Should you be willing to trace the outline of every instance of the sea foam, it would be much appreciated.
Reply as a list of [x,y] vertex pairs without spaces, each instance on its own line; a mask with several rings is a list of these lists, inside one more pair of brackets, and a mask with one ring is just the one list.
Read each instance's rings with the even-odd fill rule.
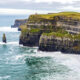
[[15,28],[7,27],[0,27],[0,31],[3,32],[19,32],[18,29],[19,28]]
[[8,42],[6,43],[0,42],[0,45],[19,45],[19,42]]
[[11,77],[9,76],[0,76],[0,80],[6,80]]

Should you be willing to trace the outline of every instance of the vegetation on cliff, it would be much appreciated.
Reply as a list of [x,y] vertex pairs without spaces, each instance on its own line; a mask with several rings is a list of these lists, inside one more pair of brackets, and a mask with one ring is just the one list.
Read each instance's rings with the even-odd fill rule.
[[[75,35],[67,34],[69,33],[64,30],[58,27],[58,28],[53,25],[49,25],[45,26],[46,25],[41,25],[40,27],[36,26],[38,27],[34,28],[35,25],[31,25],[27,28],[28,25],[27,24],[31,23],[35,23],[35,24],[41,21],[44,23],[47,21],[49,21],[46,23],[50,22],[55,19],[55,17],[57,21],[58,20],[58,16],[60,16],[64,17],[64,19],[75,19],[79,20],[80,18],[80,13],[76,12],[62,12],[58,13],[46,14],[38,14],[30,15],[30,17],[28,19],[28,23],[20,26],[20,27],[22,31],[21,32],[23,35],[27,33],[28,32],[29,32],[33,33],[42,31],[43,32],[47,32],[43,34],[45,34],[50,35],[54,34],[58,36],[63,36],[70,37],[68,36],[72,37],[71,36],[75,38],[79,38],[79,35],[73,36]],[[67,18],[65,18],[65,17],[66,17]],[[53,21],[53,22],[54,22],[55,21]],[[31,27],[32,26],[34,27]],[[50,33],[50,32],[51,32],[52,33]],[[58,33],[55,33],[56,32]],[[48,34],[48,33],[49,33],[49,34]]]
[[71,19],[75,19],[80,20],[80,13],[76,12],[59,12],[61,13],[57,13],[47,14],[38,14],[30,15],[29,20],[28,18],[28,23],[32,23],[36,22],[40,23],[38,22],[46,22],[44,21],[48,22],[54,20],[55,16],[59,16],[66,17],[66,18],[68,21],[71,17]]
[[40,32],[40,29],[31,29],[29,32],[33,33]]
[[63,32],[54,32],[48,33],[44,33],[41,35],[51,36],[64,38],[67,38],[75,40],[80,40],[80,34],[75,34],[73,35],[65,31]]
[[[68,52],[73,53],[79,53],[80,51],[80,35],[79,33],[73,34],[69,32],[65,29],[67,27],[63,28],[63,25],[57,26],[57,22],[61,21],[62,23],[67,24],[68,28],[70,28],[71,31],[72,30],[75,28],[71,28],[71,26],[73,26],[75,27],[76,25],[75,24],[79,24],[80,17],[80,13],[74,12],[59,12],[61,13],[45,14],[39,14],[31,15],[28,20],[28,23],[24,25],[22,25],[21,30],[21,35],[20,40],[21,44],[28,46],[39,46],[39,49],[45,51],[60,51],[70,53]],[[75,23],[72,25],[71,24],[73,23]],[[58,24],[60,24],[59,22]],[[70,27],[68,26],[70,25]]]

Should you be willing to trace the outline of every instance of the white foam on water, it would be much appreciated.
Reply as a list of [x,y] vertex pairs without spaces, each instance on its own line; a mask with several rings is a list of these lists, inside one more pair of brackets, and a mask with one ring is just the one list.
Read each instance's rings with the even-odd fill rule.
[[0,42],[0,45],[19,45],[19,42],[8,42],[6,43]]
[[[28,56],[28,57],[52,57],[53,58],[53,57],[60,58],[60,57],[64,57],[64,55],[60,55],[61,54],[61,52],[52,52],[52,53],[48,53],[46,52],[46,53],[45,52],[42,52],[40,51],[39,53],[38,50],[35,49],[34,53],[35,52],[35,54],[20,54],[20,55],[17,55],[15,56],[15,60],[18,60],[18,59],[23,58],[25,57]],[[27,51],[26,53],[29,52]],[[59,54],[59,55],[58,54]],[[58,55],[58,56],[57,55]]]
[[[38,51],[37,49],[33,49],[35,50],[35,54],[30,54],[24,53],[26,54],[20,54],[13,56],[9,58],[8,59],[7,64],[25,64],[25,61],[26,57],[47,57],[56,58],[56,61],[57,59],[60,63],[61,64],[67,66],[70,70],[71,68],[71,73],[67,73],[70,75],[64,74],[66,76],[61,78],[63,79],[61,80],[80,80],[80,55],[67,54],[63,54],[60,52],[46,52]],[[53,80],[53,79],[56,80],[60,80],[61,76],[57,76],[55,77],[51,77],[46,79]],[[52,65],[54,65],[53,62]],[[60,77],[59,78],[59,79],[56,78]],[[10,61],[12,62],[9,62]]]
[[71,70],[75,72],[76,75],[77,73],[80,77],[80,55],[70,55],[67,59],[67,57],[60,62],[64,65],[65,65],[71,69]]
[[6,58],[6,64],[15,64],[13,65],[18,64],[25,64],[26,55],[24,54],[22,55],[18,55],[12,56],[8,58]]
[[55,57],[59,62],[60,60],[60,63],[67,66],[71,69],[75,71],[78,71],[80,74],[80,55],[75,55],[77,54],[73,55],[75,54],[64,54],[60,52],[41,52],[37,54],[36,55],[36,56],[43,57]]
[[[49,80],[53,80],[54,79],[54,80],[60,80],[60,78],[62,78],[62,80],[80,80],[80,55],[74,55],[74,54],[62,54],[61,52],[42,52],[42,51],[39,51],[39,52],[37,51],[36,54],[24,54],[17,57],[18,60],[20,58],[22,57],[28,56],[28,57],[51,57],[51,58],[55,58],[58,61],[58,63],[63,65],[66,66],[67,68],[70,69],[70,72],[68,72],[67,74],[64,73],[64,75],[62,75],[62,77],[60,75],[58,76],[56,75],[56,77],[55,78],[52,78],[53,77],[49,78]],[[56,78],[56,77],[59,77],[59,79]],[[52,63],[52,65],[55,65]],[[52,79],[51,78],[52,78]]]
[[15,56],[15,60],[18,60],[23,58],[27,55],[23,54],[25,55],[19,55]]
[[63,57],[65,55],[61,55],[61,52],[44,52],[36,50],[35,49],[36,54],[26,54],[27,56],[40,57],[61,57],[59,56]]
[[0,80],[6,80],[11,77],[9,76],[0,76]]
[[[58,62],[59,63],[67,67],[69,69],[71,70],[66,74],[64,73],[64,76],[62,77],[62,80],[80,80],[80,55],[78,55],[76,54],[74,55],[74,54],[64,54],[60,52],[39,52],[38,54],[35,55],[36,57],[51,57],[51,58],[55,58]],[[54,80],[60,80],[61,76],[58,76],[59,77],[59,79],[56,78],[55,79],[53,78],[51,79],[50,77],[50,80],[54,79]],[[52,63],[53,66],[54,64]],[[34,55],[33,55],[34,56]]]
[[6,44],[18,45],[19,45],[19,42],[9,42]]
[[[66,74],[63,74],[67,77],[63,77],[66,79],[64,80],[80,80],[80,55],[74,54],[76,55],[72,54],[64,54],[60,52],[39,52],[41,53],[35,56],[44,57],[50,57],[54,58],[52,57],[56,58],[56,60],[60,61],[57,63],[59,63],[65,66],[70,69],[70,72]],[[53,63],[53,65],[54,65],[54,64]],[[67,76],[67,74],[68,74],[68,75]],[[56,79],[56,78],[55,77],[55,79]],[[51,80],[51,79],[50,78],[50,80]]]
[[0,27],[0,32],[19,32],[18,29],[19,28],[15,28],[7,27]]
[[[26,54],[19,54],[12,57],[12,60],[11,58],[9,59],[14,61],[12,62],[16,62],[21,59],[24,61],[27,55],[28,58],[29,57],[47,57],[56,58],[56,60],[60,61],[60,64],[66,65],[66,66],[75,71],[79,71],[80,73],[80,55],[67,54],[63,54],[60,52],[45,52],[39,51],[36,49],[38,48],[34,49],[35,54],[27,54],[28,51],[27,50]],[[16,44],[20,45],[16,42],[10,42],[8,43],[6,44]],[[31,49],[30,48],[30,50],[31,50]],[[29,50],[29,52],[30,52],[30,51]]]
[[[54,55],[52,54],[50,55],[47,53],[48,54],[44,53],[38,53],[37,49],[36,51],[35,49],[35,54],[27,54],[27,51],[26,54],[20,54],[13,56],[9,58],[7,58],[6,64],[24,64],[25,62],[26,57],[55,57],[51,55]],[[55,53],[56,53],[56,52],[55,51]],[[10,62],[9,63],[9,61],[10,61]],[[19,63],[19,61],[20,61],[20,62]]]

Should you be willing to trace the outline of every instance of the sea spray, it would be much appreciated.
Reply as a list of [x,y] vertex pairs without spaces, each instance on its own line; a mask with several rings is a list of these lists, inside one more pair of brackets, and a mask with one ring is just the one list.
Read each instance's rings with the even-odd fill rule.
[[[80,55],[64,54],[60,52],[46,52],[38,51],[38,46],[37,48],[35,47],[27,47],[19,45],[19,40],[18,42],[19,38],[18,40],[20,33],[16,30],[18,29],[14,30],[12,28],[8,28],[6,26],[4,30],[1,26],[0,31],[0,39],[2,39],[2,35],[5,31],[8,41],[6,44],[1,41],[3,40],[0,40],[0,76],[1,76],[0,80],[34,80],[32,79],[37,80],[80,80],[80,67],[79,63],[80,59]],[[6,76],[10,76],[11,77],[6,77]],[[8,31],[7,29],[8,29],[10,30]]]
[[19,32],[17,28],[5,27],[0,27],[0,32]]

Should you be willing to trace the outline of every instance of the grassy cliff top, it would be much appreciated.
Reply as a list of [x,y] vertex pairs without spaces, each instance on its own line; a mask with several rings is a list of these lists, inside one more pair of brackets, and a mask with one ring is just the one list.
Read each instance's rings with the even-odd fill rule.
[[77,19],[78,17],[80,20],[80,13],[76,12],[62,12],[58,13],[55,13],[51,14],[39,15],[43,18],[50,19],[56,16],[62,16],[75,18]]
[[33,21],[37,22],[47,20],[53,20],[55,16],[61,16],[74,19],[78,19],[79,21],[80,17],[80,13],[76,12],[60,12],[58,13],[46,14],[38,14],[30,15],[28,21],[32,21],[35,22]]
[[80,40],[80,34],[74,35],[70,34],[66,32],[63,33],[59,32],[52,32],[50,33],[44,33],[41,35],[48,36],[53,36],[63,38],[68,38],[73,39],[76,40],[74,39]]

